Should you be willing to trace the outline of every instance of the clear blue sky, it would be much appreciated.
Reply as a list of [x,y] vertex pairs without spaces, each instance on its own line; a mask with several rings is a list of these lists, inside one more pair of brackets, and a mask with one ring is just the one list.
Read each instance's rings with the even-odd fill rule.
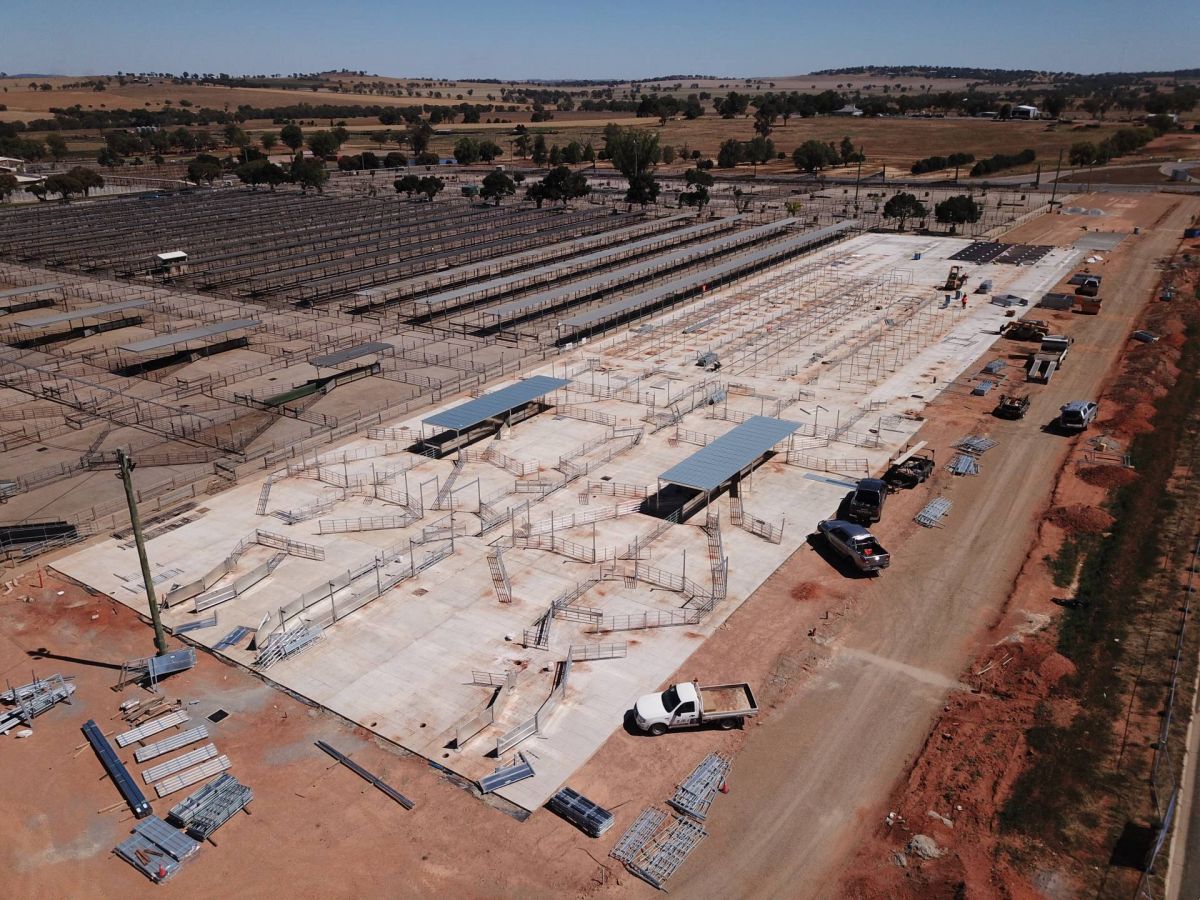
[[817,69],[857,65],[933,64],[1091,72],[1200,67],[1200,3],[1195,0],[1011,0],[1007,2],[866,0],[820,4],[802,0],[732,0],[561,2],[459,0],[449,3],[344,0],[134,1],[61,0],[10,11],[0,32],[0,68],[8,73],[93,74],[133,71],[280,73],[344,68],[397,76],[529,78],[622,78],[691,73],[738,76],[802,74]]

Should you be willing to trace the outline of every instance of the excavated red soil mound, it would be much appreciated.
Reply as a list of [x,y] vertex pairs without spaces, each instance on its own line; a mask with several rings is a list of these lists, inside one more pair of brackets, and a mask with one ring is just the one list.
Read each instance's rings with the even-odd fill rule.
[[1048,518],[1051,522],[1067,531],[1082,534],[1100,534],[1108,530],[1115,521],[1112,516],[1103,510],[1095,507],[1077,504],[1069,506],[1060,506],[1052,510]]
[[1064,656],[1056,652],[1051,652],[1038,666],[1038,672],[1043,681],[1050,684],[1055,683],[1063,678],[1074,675],[1076,671],[1076,666]]
[[1103,465],[1083,468],[1078,469],[1078,478],[1089,485],[1107,488],[1113,488],[1122,487],[1135,481],[1138,476],[1135,470],[1116,466],[1108,466]]

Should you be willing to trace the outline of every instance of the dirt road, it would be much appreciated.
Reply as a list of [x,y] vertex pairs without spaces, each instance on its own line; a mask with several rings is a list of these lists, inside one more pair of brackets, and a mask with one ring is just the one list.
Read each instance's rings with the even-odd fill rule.
[[[956,480],[945,493],[955,502],[945,529],[915,531],[882,578],[853,585],[862,614],[832,647],[829,661],[807,685],[750,734],[734,765],[735,790],[716,807],[706,826],[710,835],[672,884],[672,890],[690,896],[837,897],[837,877],[862,828],[887,814],[883,807],[895,783],[924,742],[933,719],[970,657],[974,641],[1002,608],[1027,552],[1058,472],[1071,449],[1073,441],[1041,431],[1064,401],[1094,396],[1119,355],[1134,315],[1158,278],[1155,263],[1178,243],[1183,227],[1200,205],[1193,199],[1146,198],[1168,214],[1110,258],[1103,316],[1074,318],[1070,329],[1077,339],[1071,358],[1048,387],[1035,391],[1031,412],[1023,422],[988,421],[987,430],[1001,444],[985,456],[981,477]],[[956,436],[937,424],[943,417],[953,422],[958,398],[945,397],[930,412],[931,423],[920,436],[942,447]],[[775,577],[794,581],[809,577],[821,561],[802,550]],[[889,522],[879,529],[886,545]]]

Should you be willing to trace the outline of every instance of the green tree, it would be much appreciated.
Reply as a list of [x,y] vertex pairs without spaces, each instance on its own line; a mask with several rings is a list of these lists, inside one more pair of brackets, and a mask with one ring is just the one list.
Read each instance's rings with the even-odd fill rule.
[[12,174],[5,172],[0,174],[0,202],[7,202],[17,189],[20,183],[16,177]]
[[106,146],[100,150],[96,158],[97,163],[107,168],[114,169],[125,164],[125,159],[121,154],[110,147]]
[[407,174],[398,178],[394,182],[394,187],[397,193],[405,193],[410,200],[420,189],[420,177],[414,174]]
[[543,181],[540,180],[530,185],[526,190],[525,199],[534,201],[537,209],[541,209],[545,201],[549,199],[549,192]]
[[650,204],[656,203],[660,190],[660,185],[650,174],[645,172],[629,178],[629,185],[623,200],[630,205],[637,204],[644,208]]
[[734,168],[744,160],[744,146],[741,141],[730,137],[721,143],[717,157],[717,165],[722,168]]
[[498,157],[503,156],[503,150],[498,144],[490,140],[485,139],[479,142],[479,149],[480,159],[485,162],[491,162]]
[[457,162],[462,165],[467,165],[475,163],[480,160],[480,146],[477,140],[470,137],[462,137],[455,143],[454,150],[454,155]]
[[551,147],[548,158],[549,165],[557,167],[564,163],[563,152],[561,148],[556,144]]
[[540,166],[544,165],[549,158],[549,154],[544,135],[539,134],[534,137],[531,153],[531,157],[534,164]]
[[80,184],[84,197],[89,196],[90,190],[94,189],[103,188],[105,183],[103,177],[92,169],[81,166],[75,166],[66,173]]
[[564,165],[551,170],[540,182],[543,188],[543,199],[547,199],[553,202],[560,202],[566,207],[571,200],[587,196],[591,191],[586,178],[582,173],[574,172],[568,167]]
[[267,132],[260,136],[260,143],[264,151],[269,154],[276,145],[279,139],[278,136],[271,132]]
[[522,133],[517,136],[514,142],[514,152],[522,159],[528,158],[531,150],[531,140],[528,134]]
[[433,129],[429,123],[423,120],[411,125],[406,134],[407,142],[416,155],[428,151],[430,142],[433,136]]
[[619,172],[628,179],[647,173],[661,158],[658,134],[646,130],[608,125],[605,130],[605,149],[608,157]]
[[858,155],[854,145],[849,136],[844,136],[839,146],[839,154],[842,165],[849,165],[857,160]]
[[573,140],[567,144],[563,151],[563,160],[566,164],[573,165],[580,163],[583,159],[583,147],[579,142]]
[[328,180],[329,174],[322,160],[315,158],[297,158],[292,163],[290,175],[291,179],[301,187],[302,193],[307,193],[308,188],[315,188],[318,193],[323,193],[323,187]]
[[1069,163],[1073,166],[1086,166],[1095,164],[1098,161],[1099,155],[1096,145],[1091,142],[1084,141],[1072,144],[1068,152]]
[[240,165],[234,170],[234,174],[244,183],[249,184],[256,189],[259,184],[268,184],[273,192],[278,185],[287,180],[287,175],[280,167],[266,159],[257,159]]
[[302,129],[298,126],[294,124],[287,124],[280,130],[280,139],[294,154],[298,153],[303,146],[305,141]]
[[664,165],[669,165],[674,162],[676,155],[676,149],[671,145],[664,145],[661,150],[661,160]]
[[951,233],[955,233],[958,225],[977,222],[982,214],[982,206],[975,202],[969,195],[956,195],[936,204],[935,209],[935,215],[938,223],[949,224]]
[[797,169],[811,174],[837,163],[838,157],[829,145],[817,140],[810,140],[797,147],[793,154],[793,161]]
[[66,140],[62,135],[56,132],[50,132],[46,138],[46,143],[47,149],[51,156],[56,161],[60,161],[67,155],[68,149]]
[[203,181],[211,185],[216,178],[220,177],[222,170],[221,163],[216,157],[206,154],[200,154],[187,165],[187,179],[198,185]]
[[444,189],[445,185],[443,179],[435,176],[425,176],[420,178],[419,187],[419,192],[424,195],[428,201],[432,201],[436,195]]
[[700,215],[705,207],[710,201],[710,189],[714,183],[714,177],[707,172],[693,167],[685,172],[684,178],[690,189],[680,194],[680,203],[683,205],[696,207]]
[[715,101],[716,108],[723,118],[730,119],[746,113],[750,104],[750,97],[731,90],[725,98]]
[[84,187],[77,179],[66,173],[51,175],[45,178],[42,184],[46,192],[51,194],[58,193],[63,201],[69,201],[71,195],[84,193]]
[[755,165],[764,164],[775,157],[775,148],[773,142],[768,138],[761,136],[756,136],[746,143],[744,153],[745,159]]
[[918,199],[915,195],[905,192],[899,192],[892,197],[884,205],[883,212],[884,218],[899,219],[898,230],[903,232],[907,219],[912,218],[922,218],[928,215],[928,210]]
[[245,151],[251,142],[249,136],[244,129],[234,123],[230,123],[224,127],[224,135],[227,143],[237,149],[245,161]]
[[499,206],[503,197],[515,194],[516,186],[512,178],[502,171],[493,171],[483,178],[480,195],[486,201],[493,201],[495,206]]
[[340,145],[336,136],[331,131],[318,131],[309,135],[307,139],[307,145],[312,154],[319,159],[324,159],[335,154]]

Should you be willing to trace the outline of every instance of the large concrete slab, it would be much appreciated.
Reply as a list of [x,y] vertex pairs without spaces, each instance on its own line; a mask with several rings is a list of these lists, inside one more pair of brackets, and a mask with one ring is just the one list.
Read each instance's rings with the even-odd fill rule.
[[[497,766],[496,737],[532,716],[550,694],[555,663],[577,646],[627,642],[624,657],[574,664],[563,700],[526,745],[535,753],[535,777],[501,789],[502,797],[534,811],[598,749],[639,694],[655,689],[831,514],[855,477],[880,470],[918,428],[923,406],[984,355],[1010,311],[971,294],[965,305],[941,291],[951,255],[967,243],[956,239],[867,235],[771,270],[577,350],[535,373],[569,380],[554,396],[561,405],[470,448],[462,464],[416,456],[383,441],[356,439],[297,470],[274,473],[264,516],[256,513],[264,481],[245,483],[205,501],[204,511],[150,541],[148,550],[163,590],[203,576],[245,535],[259,527],[324,548],[324,561],[290,557],[268,578],[219,608],[220,626],[187,635],[209,647],[236,626],[276,621],[280,607],[394,548],[412,548],[417,560],[455,535],[453,553],[330,627],[318,645],[265,671],[267,677],[468,778],[477,779]],[[783,532],[776,544],[732,525],[728,497],[714,501],[729,567],[727,596],[701,621],[680,626],[594,634],[584,622],[554,620],[547,649],[524,648],[521,638],[557,596],[583,580],[600,579],[574,603],[611,618],[685,612],[697,604],[685,594],[647,581],[646,565],[710,590],[713,576],[703,515],[675,526],[633,509],[641,488],[653,490],[657,476],[754,414],[798,422],[793,465],[781,453],[757,469],[742,489],[744,511]],[[67,574],[143,612],[146,608],[133,547],[112,540],[72,555],[57,566]],[[1032,266],[967,265],[970,291],[983,276],[994,280],[994,291],[1035,299],[1067,273],[1079,251],[1057,249]],[[460,747],[453,746],[454,725],[482,709],[491,690],[473,683],[473,672],[520,672],[494,723]],[[402,495],[422,499],[423,518],[402,528],[323,535],[320,520],[397,516],[405,511],[390,501]],[[726,399],[679,415],[678,402],[706,380],[726,387]],[[512,603],[499,602],[487,556],[499,548],[511,583]],[[289,526],[272,514],[325,500],[332,505],[315,517]],[[481,500],[488,515],[513,510],[512,520],[481,536]],[[253,569],[270,554],[254,547],[225,579]],[[699,353],[717,352],[724,368],[710,374],[695,365]],[[186,602],[165,612],[169,626],[193,619]],[[532,484],[559,485],[580,468],[587,472],[544,497]],[[254,654],[236,646],[220,653],[249,666]],[[394,472],[377,498],[369,485],[390,469]],[[421,416],[390,424],[420,432]],[[440,493],[447,508],[433,509]]]

